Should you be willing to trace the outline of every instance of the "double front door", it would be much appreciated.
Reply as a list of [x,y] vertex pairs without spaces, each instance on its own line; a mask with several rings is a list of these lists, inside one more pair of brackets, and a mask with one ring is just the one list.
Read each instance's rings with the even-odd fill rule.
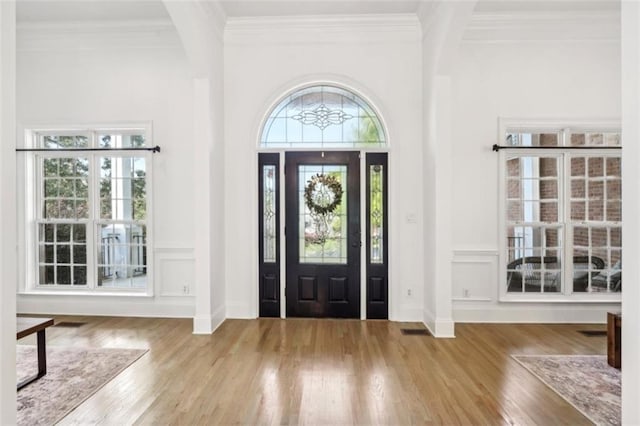
[[[284,175],[284,199],[285,215],[284,231],[286,246],[285,264],[286,278],[285,285],[286,317],[314,317],[361,318],[361,258],[363,239],[367,237],[372,250],[367,247],[366,261],[368,266],[382,251],[379,234],[386,234],[386,216],[375,223],[371,222],[370,202],[371,182],[367,182],[367,231],[362,236],[361,215],[361,164],[359,152],[286,152],[285,156]],[[260,253],[260,316],[280,316],[280,287],[279,200],[279,154],[260,154],[260,230],[261,234]],[[386,268],[384,276],[368,277],[367,308],[375,312],[377,303],[382,316],[386,318]],[[379,202],[380,208],[374,213],[381,217],[383,203]],[[381,178],[377,191],[384,190]],[[365,176],[371,180],[368,170]]]

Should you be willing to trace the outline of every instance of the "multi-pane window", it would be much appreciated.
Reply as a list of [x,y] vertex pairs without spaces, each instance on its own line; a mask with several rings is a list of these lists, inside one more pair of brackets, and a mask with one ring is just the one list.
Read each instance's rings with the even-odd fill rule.
[[555,131],[537,132],[521,130],[507,131],[506,146],[519,148],[508,151],[504,156],[504,203],[506,223],[505,242],[506,294],[528,293],[566,295],[592,293],[609,293],[621,291],[621,165],[619,133],[599,131],[573,131],[569,128]]
[[29,160],[35,179],[26,179],[36,187],[27,192],[35,196],[28,204],[33,206],[36,231],[34,235],[36,272],[35,285],[40,288],[61,289],[134,289],[145,290],[147,286],[147,223],[149,203],[147,190],[150,164],[148,153],[134,150],[146,146],[144,129],[130,130],[91,130],[80,133],[68,132],[33,132],[33,144],[42,151],[30,153]]

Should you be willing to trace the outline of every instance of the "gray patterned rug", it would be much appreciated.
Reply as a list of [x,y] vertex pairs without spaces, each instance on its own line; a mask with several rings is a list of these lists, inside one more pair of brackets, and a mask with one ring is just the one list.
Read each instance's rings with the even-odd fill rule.
[[608,365],[606,356],[542,355],[512,355],[512,357],[588,418],[597,425],[621,425],[621,374],[619,370]]
[[[65,416],[140,357],[147,351],[135,349],[87,349],[47,346],[47,375],[20,390],[17,397],[17,425],[53,425]],[[17,372],[18,382],[27,377],[31,376],[37,372],[37,361],[36,346],[17,345]]]

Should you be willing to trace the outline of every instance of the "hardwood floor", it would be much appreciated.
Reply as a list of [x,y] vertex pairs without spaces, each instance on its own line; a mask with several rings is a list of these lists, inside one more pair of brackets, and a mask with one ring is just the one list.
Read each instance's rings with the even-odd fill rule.
[[78,321],[87,323],[78,328],[52,327],[48,333],[48,345],[100,347],[148,348],[149,352],[95,394],[62,421],[61,425],[80,424],[181,424],[459,424],[463,425],[532,424],[591,424],[587,419],[512,359],[510,354],[606,354],[606,337],[586,337],[575,330],[604,330],[606,325],[540,325],[456,324],[456,339],[435,339],[431,337],[402,335],[401,328],[422,328],[420,324],[395,323],[386,321],[271,319],[249,320],[227,320],[212,336],[192,335],[192,321],[188,319],[57,317],[56,321]]

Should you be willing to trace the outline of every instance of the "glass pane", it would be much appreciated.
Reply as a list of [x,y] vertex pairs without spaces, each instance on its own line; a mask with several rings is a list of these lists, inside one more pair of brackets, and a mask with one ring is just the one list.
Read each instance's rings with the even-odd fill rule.
[[70,263],[71,257],[70,259],[71,246],[69,245],[58,245],[56,251],[56,262],[59,263],[63,263],[67,264]]
[[584,158],[575,158],[575,157],[570,159],[570,166],[571,176],[575,176],[576,177],[580,176],[581,177],[585,176],[586,166],[586,159]]
[[601,200],[589,200],[588,216],[588,220],[593,221],[604,221],[604,202]]
[[606,183],[606,192],[608,201],[615,200],[620,200],[622,195],[621,190],[621,180],[616,179],[614,180],[608,180]]
[[588,177],[600,177],[604,176],[604,159],[600,157],[596,158],[588,158]]
[[83,148],[89,147],[89,138],[85,135],[41,135],[40,139],[40,143],[41,147],[51,149]]
[[300,263],[322,263],[347,264],[347,202],[346,185],[347,167],[342,165],[302,165],[298,167],[299,186],[299,213]]
[[59,224],[57,225],[56,226],[56,242],[67,242],[71,241],[71,225],[63,224]]
[[608,146],[619,146],[621,143],[621,137],[620,133],[604,133],[604,144]]
[[508,221],[523,221],[523,216],[522,203],[518,201],[507,201],[507,217]]
[[39,270],[39,285],[51,285],[55,284],[55,267],[52,265],[40,265]]
[[98,286],[113,288],[146,288],[146,254],[147,250],[146,235],[146,226],[130,223],[100,224],[97,237],[100,242],[98,250]]
[[586,197],[586,187],[585,180],[581,179],[572,179],[571,182],[571,198],[574,199],[585,199]]
[[607,176],[616,177],[621,177],[621,159],[619,158],[607,158],[606,161],[606,174]]
[[134,134],[132,135],[128,134],[115,133],[111,134],[102,134],[98,135],[99,148],[133,148],[144,147],[146,143],[144,135],[140,134]]
[[586,211],[586,203],[584,202],[571,202],[571,220],[582,221],[586,220],[585,219]]
[[40,270],[39,277],[41,285],[49,284],[68,285],[77,284],[86,286],[86,272],[83,278],[76,279],[74,275],[77,266],[86,268],[86,247],[84,234],[86,225],[82,224],[41,224],[38,226],[39,232],[39,240],[38,261]]
[[621,228],[619,227],[611,227],[610,230],[610,243],[612,247],[618,248],[622,246],[621,232]]
[[263,129],[261,141],[263,146],[276,147],[302,146],[306,147],[383,146],[386,142],[382,124],[373,110],[366,101],[347,91],[336,87],[324,85],[304,88],[286,97],[272,112]]
[[611,146],[620,146],[620,133],[602,132],[582,132],[580,133],[575,133],[571,135],[571,145],[574,146],[600,146],[604,145]]
[[540,205],[540,221],[545,222],[558,222],[558,202],[541,202]]
[[587,227],[583,226],[573,228],[574,239],[573,260],[573,292],[604,292],[621,291],[621,251],[620,247],[621,241],[620,227],[598,226]]
[[605,248],[609,245],[608,236],[608,229],[605,227],[591,227],[590,230],[591,234],[591,238],[590,243],[591,247],[605,247]]
[[69,266],[57,266],[56,269],[56,283],[60,285],[70,285],[71,283],[71,267]]
[[100,213],[102,219],[123,220],[146,220],[146,167],[144,158],[135,158],[103,157],[100,161],[101,174],[100,185]]
[[370,260],[372,264],[382,264],[384,256],[384,213],[383,208],[384,202],[383,181],[383,165],[370,165],[370,207],[370,229],[371,241],[369,242],[370,252]]
[[44,198],[42,206],[42,217],[53,219],[85,219],[89,217],[88,186],[89,163],[87,158],[57,158],[53,159],[43,159],[42,165],[44,177],[42,181]]
[[590,245],[589,234],[589,228],[587,227],[577,226],[573,228],[573,247],[587,247]]
[[73,271],[73,284],[76,285],[86,285],[87,283],[87,270],[86,266],[74,266]]
[[558,182],[554,178],[550,180],[544,180],[540,181],[540,199],[558,199]]
[[562,260],[560,255],[562,247],[562,229],[557,226],[518,226],[508,227],[507,236],[509,245],[507,271],[507,292],[561,292],[561,274]]
[[520,186],[520,181],[515,179],[508,179],[507,182],[507,198],[510,199],[521,199],[522,196]]
[[511,146],[558,146],[558,133],[540,133],[518,132],[508,132],[506,136],[506,145]]
[[263,168],[263,207],[263,262],[276,262],[276,240],[277,236],[276,221],[276,165],[265,165]]
[[509,159],[507,162],[507,176],[512,177],[519,177],[520,175],[520,158],[512,158],[514,159]]

